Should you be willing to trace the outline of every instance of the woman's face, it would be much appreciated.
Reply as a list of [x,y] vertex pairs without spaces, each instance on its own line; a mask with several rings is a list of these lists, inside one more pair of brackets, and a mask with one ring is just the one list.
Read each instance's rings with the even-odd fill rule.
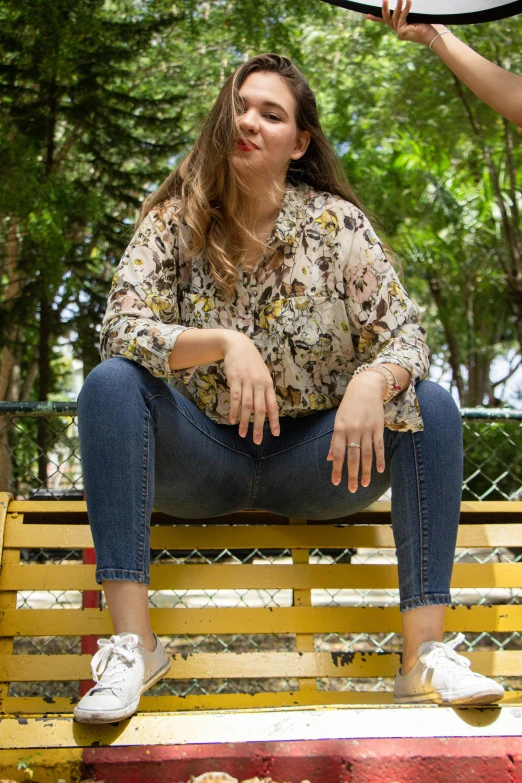
[[242,168],[246,177],[249,171],[263,179],[275,179],[283,184],[286,177],[286,171],[291,160],[297,160],[303,156],[309,144],[310,136],[308,131],[299,130],[296,123],[296,102],[284,79],[275,73],[255,71],[249,75],[239,90],[242,112],[237,117],[238,137],[232,155],[232,162],[238,169]]

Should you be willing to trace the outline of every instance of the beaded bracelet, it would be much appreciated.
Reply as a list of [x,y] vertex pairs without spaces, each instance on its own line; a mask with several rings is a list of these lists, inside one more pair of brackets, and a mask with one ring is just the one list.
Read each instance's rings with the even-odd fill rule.
[[383,404],[385,404],[398,394],[402,389],[394,372],[388,367],[382,364],[374,365],[362,365],[354,372],[353,377],[365,371],[373,371],[379,373],[385,378],[387,385],[387,395],[383,399]]

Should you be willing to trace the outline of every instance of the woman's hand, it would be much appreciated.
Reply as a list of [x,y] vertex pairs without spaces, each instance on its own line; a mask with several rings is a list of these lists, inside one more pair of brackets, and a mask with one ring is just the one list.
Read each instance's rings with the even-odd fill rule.
[[[358,485],[359,469],[361,469],[361,485],[366,488],[370,482],[374,449],[377,472],[383,473],[385,467],[384,444],[383,438],[384,426],[383,395],[387,388],[386,379],[378,373],[366,372],[354,377],[350,382],[335,416],[334,431],[327,460],[333,462],[332,473],[332,483],[337,486],[341,481],[344,458],[347,452],[348,478],[348,488],[351,493],[356,492]],[[351,443],[359,444],[360,448],[348,445]]]
[[393,16],[390,12],[389,7],[389,0],[383,0],[382,11],[383,15],[382,19],[370,14],[366,15],[366,18],[372,21],[384,23],[397,33],[398,37],[403,40],[429,45],[434,38],[444,27],[440,25],[435,26],[423,23],[407,24],[407,18],[412,6],[412,0],[405,0],[404,5],[402,0],[398,0]]
[[257,444],[262,443],[264,421],[267,414],[269,420],[271,432],[275,437],[280,433],[278,409],[272,378],[259,352],[253,342],[242,333],[232,330],[226,330],[223,349],[224,369],[229,387],[231,400],[229,420],[235,425],[240,407],[239,435],[244,438],[247,434],[250,416],[252,410],[254,414],[253,441]]

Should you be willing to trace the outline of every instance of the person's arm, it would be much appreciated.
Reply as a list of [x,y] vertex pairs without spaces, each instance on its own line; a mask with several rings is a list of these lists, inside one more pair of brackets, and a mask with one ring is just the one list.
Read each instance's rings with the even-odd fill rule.
[[[354,208],[340,217],[339,224],[343,227],[338,237],[339,243],[346,248],[346,257],[343,266],[346,311],[354,332],[358,336],[354,343],[355,355],[358,363],[370,367],[387,366],[393,371],[403,394],[414,399],[413,384],[428,375],[429,355],[424,330],[419,323],[419,310],[413,301],[408,298],[369,221],[363,213]],[[353,492],[357,491],[359,470],[361,485],[365,487],[370,483],[373,452],[377,471],[382,473],[385,468],[383,435],[386,410],[395,404],[391,401],[383,408],[383,398],[386,394],[386,381],[380,373],[369,370],[352,376],[336,414],[333,435],[327,459],[332,462],[332,483],[340,484],[344,459],[348,461],[348,490]]]
[[386,24],[395,31],[400,39],[432,46],[432,50],[477,97],[514,124],[522,126],[522,77],[508,71],[484,58],[463,42],[443,25],[433,24],[408,24],[406,20],[412,6],[412,0],[398,0],[395,12],[391,14],[389,8],[389,0],[383,0],[383,19],[367,14],[366,19]]
[[280,433],[277,401],[271,376],[260,354],[253,341],[243,333],[234,329],[216,328],[205,328],[188,330],[179,336],[169,358],[170,367],[173,371],[195,364],[203,364],[223,360],[223,366],[230,392],[230,407],[229,420],[231,424],[235,424],[239,416],[239,436],[246,437],[251,414],[253,414],[253,439],[256,444],[262,443],[264,422],[267,415],[272,434],[276,436]]
[[158,207],[149,212],[132,239],[121,260],[115,273],[105,315],[101,325],[100,350],[102,360],[119,356],[127,358],[143,366],[155,376],[170,377],[175,374],[168,361],[177,339],[187,328],[180,324],[177,296],[177,226],[169,210],[164,207]]
[[195,365],[202,365],[223,360],[228,336],[236,333],[229,329],[221,328],[214,328],[198,329],[188,329],[188,330],[179,335],[168,358],[170,369],[174,372],[188,368]]

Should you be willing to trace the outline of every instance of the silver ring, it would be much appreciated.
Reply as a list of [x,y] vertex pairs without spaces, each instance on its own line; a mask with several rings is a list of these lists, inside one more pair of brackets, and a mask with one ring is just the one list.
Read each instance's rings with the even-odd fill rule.
[[347,445],[347,448],[353,447],[356,448],[361,448],[360,444],[359,444],[352,442]]

